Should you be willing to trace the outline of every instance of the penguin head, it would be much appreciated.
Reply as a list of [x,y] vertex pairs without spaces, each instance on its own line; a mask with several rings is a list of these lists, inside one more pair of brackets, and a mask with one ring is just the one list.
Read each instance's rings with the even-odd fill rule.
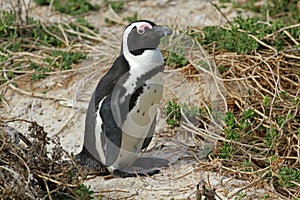
[[[146,50],[157,49],[160,43],[160,39],[165,36],[170,35],[172,32],[170,28],[166,27],[160,26],[151,21],[147,20],[139,20],[134,22],[133,22],[127,26],[126,27],[124,31],[123,37],[122,52],[120,53],[129,53],[135,55],[140,55]],[[130,51],[128,52],[123,52],[125,51]]]

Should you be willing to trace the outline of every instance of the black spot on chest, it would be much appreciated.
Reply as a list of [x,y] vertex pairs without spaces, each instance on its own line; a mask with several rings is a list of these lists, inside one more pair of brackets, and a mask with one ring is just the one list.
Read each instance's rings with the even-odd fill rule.
[[139,97],[144,91],[146,89],[150,89],[151,85],[146,85],[146,81],[149,80],[157,74],[163,71],[164,69],[164,65],[158,65],[157,67],[151,70],[150,71],[139,78],[137,79],[137,83],[136,90],[135,88],[133,95],[132,93],[129,99],[129,111],[131,111],[134,107],[136,104]]
[[[120,112],[121,120],[122,124],[126,119],[128,113],[135,107],[140,96],[148,89],[148,85],[150,90],[151,86],[151,83],[150,85],[146,84],[147,80],[149,80],[157,74],[163,71],[164,67],[164,65],[158,65],[158,66],[149,71],[138,78],[135,80],[131,80],[135,82],[135,86],[133,92],[134,93],[126,94],[126,92],[128,89],[124,87],[124,83],[126,82],[126,79],[130,78],[130,74],[127,74],[127,78],[126,76],[123,81],[120,82],[120,85],[118,85],[119,91],[120,91],[117,96],[116,96],[112,98],[117,98],[119,103],[116,108],[116,112]],[[122,99],[120,98],[124,98],[125,102],[120,102],[119,99]]]

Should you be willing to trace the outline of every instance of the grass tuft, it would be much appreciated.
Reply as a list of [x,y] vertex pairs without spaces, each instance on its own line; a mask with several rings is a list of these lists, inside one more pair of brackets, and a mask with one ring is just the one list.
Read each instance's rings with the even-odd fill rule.
[[[266,46],[260,44],[258,40],[262,41],[264,43],[273,47],[277,50],[283,50],[287,44],[291,46],[296,46],[292,40],[283,31],[279,32],[286,24],[280,19],[268,23],[262,22],[260,18],[245,18],[245,19],[240,16],[238,16],[229,27],[211,26],[203,28],[204,38],[202,33],[196,33],[192,31],[190,35],[198,39],[202,45],[206,45],[215,44],[218,50],[225,50],[238,53],[239,54],[245,54],[252,53],[255,51],[266,48]],[[293,38],[297,38],[300,33],[300,27],[290,28],[289,32]],[[277,34],[273,34],[277,32]]]
[[[93,5],[87,0],[53,0],[53,5],[54,9],[62,13],[73,15],[78,15],[92,11],[98,10],[101,8],[97,5]],[[51,1],[52,0],[35,0],[36,4],[39,5],[50,5]]]

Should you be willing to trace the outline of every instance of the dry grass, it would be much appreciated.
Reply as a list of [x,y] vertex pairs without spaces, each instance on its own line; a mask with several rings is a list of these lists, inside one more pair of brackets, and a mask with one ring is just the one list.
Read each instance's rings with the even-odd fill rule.
[[[200,145],[204,139],[209,138],[218,142],[217,147],[209,157],[208,163],[199,160],[200,168],[204,166],[207,168],[207,164],[211,163],[211,169],[219,171],[225,174],[232,175],[250,181],[249,185],[228,196],[228,198],[231,198],[249,187],[261,188],[262,187],[269,191],[269,197],[273,197],[286,199],[295,198],[299,198],[300,194],[299,174],[300,160],[300,132],[299,134],[300,120],[299,106],[300,102],[300,54],[297,48],[274,53],[273,47],[265,46],[268,48],[246,55],[239,55],[235,53],[221,51],[213,49],[209,56],[216,64],[220,68],[225,69],[220,76],[210,73],[210,74],[223,83],[226,90],[226,103],[221,105],[226,105],[225,110],[234,114],[233,122],[229,124],[223,121],[223,126],[210,126],[205,118],[199,118],[199,121],[206,125],[196,126],[188,121],[183,123],[184,128],[198,136]],[[299,173],[292,178],[288,178],[293,174],[283,170],[283,168]],[[239,135],[237,139],[232,139],[228,134],[235,132]],[[251,110],[251,117],[245,117],[246,113]],[[224,151],[228,151],[228,157],[224,158]],[[292,38],[295,43],[299,43],[299,39]],[[247,128],[241,127],[247,123]],[[228,113],[222,116],[226,118]],[[212,116],[210,120],[215,120]],[[284,28],[286,31],[289,27]]]
[[[23,120],[14,120],[10,122],[28,123],[29,136],[24,136],[23,134],[15,132],[18,135],[13,135],[15,130],[8,127],[6,123],[0,123],[0,128],[1,132],[0,139],[0,149],[1,153],[0,158],[1,169],[0,174],[1,179],[0,184],[1,191],[0,194],[2,199],[30,199],[43,198],[47,199],[60,198],[73,198],[78,199],[80,198],[79,193],[84,198],[88,198],[88,194],[83,192],[78,193],[82,183],[83,183],[84,171],[75,164],[73,156],[63,150],[58,138],[54,140],[50,140],[43,128],[36,123]],[[55,146],[49,151],[49,147],[50,141]],[[64,161],[64,159],[68,159],[70,161]],[[73,173],[76,168],[77,172]]]
[[[299,197],[299,183],[296,183],[294,188],[281,187],[275,177],[279,179],[283,178],[279,174],[280,168],[287,166],[299,171],[300,163],[300,139],[299,135],[300,115],[299,111],[300,73],[299,67],[300,55],[297,50],[289,53],[281,52],[277,56],[270,52],[258,52],[253,55],[247,55],[241,56],[226,54],[220,55],[215,55],[215,61],[230,67],[230,70],[223,75],[224,82],[227,89],[227,95],[228,109],[239,115],[249,109],[253,109],[255,113],[255,117],[251,121],[250,130],[241,134],[241,138],[239,141],[243,144],[233,143],[232,145],[236,151],[231,157],[229,161],[222,160],[223,169],[231,173],[237,173],[238,176],[255,181],[265,176],[272,192],[280,196]],[[249,169],[245,170],[245,166],[238,166],[245,160],[252,163]],[[268,142],[266,136],[268,130],[277,132]],[[245,78],[244,80],[236,81],[229,81],[238,78]],[[267,95],[270,101],[266,100]],[[282,118],[282,122],[278,121]]]

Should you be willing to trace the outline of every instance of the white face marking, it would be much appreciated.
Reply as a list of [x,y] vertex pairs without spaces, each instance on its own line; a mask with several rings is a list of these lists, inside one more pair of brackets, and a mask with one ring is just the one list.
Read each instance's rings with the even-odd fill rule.
[[145,33],[145,28],[148,27],[150,29],[152,29],[152,26],[150,24],[146,23],[136,26],[137,27],[137,31],[140,35],[141,34]]

